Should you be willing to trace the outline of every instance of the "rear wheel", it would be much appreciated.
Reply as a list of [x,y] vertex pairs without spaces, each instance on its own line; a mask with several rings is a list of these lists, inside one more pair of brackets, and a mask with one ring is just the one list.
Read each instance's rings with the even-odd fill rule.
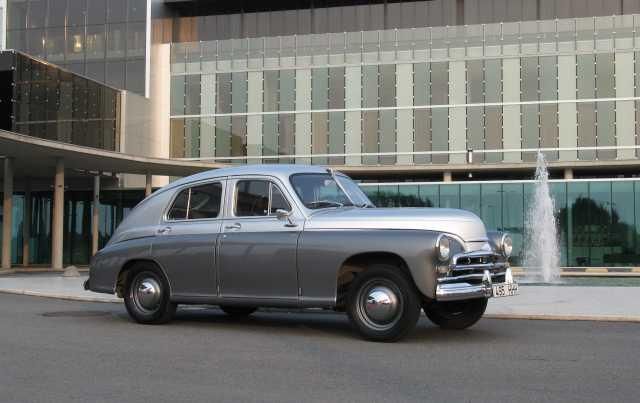
[[347,306],[347,313],[353,325],[362,337],[369,340],[388,342],[395,341],[403,337],[411,331],[415,326],[420,314],[420,304],[417,292],[411,281],[397,267],[389,265],[376,265],[357,276],[350,285]]
[[145,324],[158,324],[165,323],[171,320],[175,314],[177,305],[170,301],[169,286],[163,274],[158,268],[151,264],[144,263],[135,266],[129,279],[124,297],[125,305],[128,313],[135,321]]
[[228,315],[234,317],[245,317],[250,315],[258,309],[255,307],[233,306],[225,306],[223,305],[219,308]]
[[423,308],[426,315],[433,323],[445,329],[465,329],[475,324],[483,315],[486,309],[487,303],[487,298],[474,299],[458,301],[437,302],[435,301],[425,304]]

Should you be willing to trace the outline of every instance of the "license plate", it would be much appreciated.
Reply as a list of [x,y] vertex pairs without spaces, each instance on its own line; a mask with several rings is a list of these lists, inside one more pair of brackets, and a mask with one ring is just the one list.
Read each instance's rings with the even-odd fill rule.
[[517,295],[518,291],[518,283],[502,283],[500,284],[495,284],[492,286],[493,290],[493,297],[505,297]]

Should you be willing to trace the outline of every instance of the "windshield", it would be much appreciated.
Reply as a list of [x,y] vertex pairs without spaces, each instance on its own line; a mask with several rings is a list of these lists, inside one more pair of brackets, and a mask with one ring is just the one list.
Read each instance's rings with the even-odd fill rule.
[[316,209],[334,207],[353,206],[354,204],[359,207],[373,207],[372,203],[360,189],[357,184],[347,177],[343,175],[336,175],[336,179],[339,181],[340,187],[336,182],[333,175],[326,173],[306,173],[304,174],[295,174],[290,177],[290,181],[296,193],[305,206],[310,209]]

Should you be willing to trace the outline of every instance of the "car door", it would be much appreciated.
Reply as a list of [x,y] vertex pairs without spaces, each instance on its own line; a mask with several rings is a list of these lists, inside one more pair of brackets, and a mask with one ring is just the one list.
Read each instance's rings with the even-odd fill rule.
[[268,299],[285,302],[298,302],[298,274],[296,261],[297,243],[302,227],[302,220],[284,220],[276,217],[276,211],[280,209],[290,211],[295,217],[294,204],[290,202],[290,197],[275,180],[258,177],[229,179],[227,186],[227,216],[224,221],[218,249],[221,296],[225,298],[245,298]]
[[216,255],[216,244],[222,223],[222,212],[225,184],[225,180],[217,180],[204,183],[195,184],[183,188],[178,191],[163,218],[152,246],[152,256],[165,270],[168,276],[173,295],[190,296],[217,296]]

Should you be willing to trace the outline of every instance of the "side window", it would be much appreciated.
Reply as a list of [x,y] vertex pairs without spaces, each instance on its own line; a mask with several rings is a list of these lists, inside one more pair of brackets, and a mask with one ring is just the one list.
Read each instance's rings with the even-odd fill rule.
[[220,211],[221,201],[222,187],[220,183],[211,183],[191,188],[191,192],[187,219],[197,219],[214,218],[218,217]]
[[175,199],[167,215],[167,220],[202,219],[219,217],[221,203],[222,187],[221,183],[217,182],[193,187],[182,190]]
[[269,182],[264,180],[242,180],[237,182],[236,187],[236,194],[234,212],[237,217],[255,216],[266,216],[268,212],[269,198]]
[[168,220],[182,220],[186,219],[188,204],[189,195],[190,189],[187,188],[181,191],[175,199],[172,206],[167,215]]
[[291,207],[279,188],[271,182],[271,200],[270,215],[274,215],[278,209],[289,211],[291,210]]

